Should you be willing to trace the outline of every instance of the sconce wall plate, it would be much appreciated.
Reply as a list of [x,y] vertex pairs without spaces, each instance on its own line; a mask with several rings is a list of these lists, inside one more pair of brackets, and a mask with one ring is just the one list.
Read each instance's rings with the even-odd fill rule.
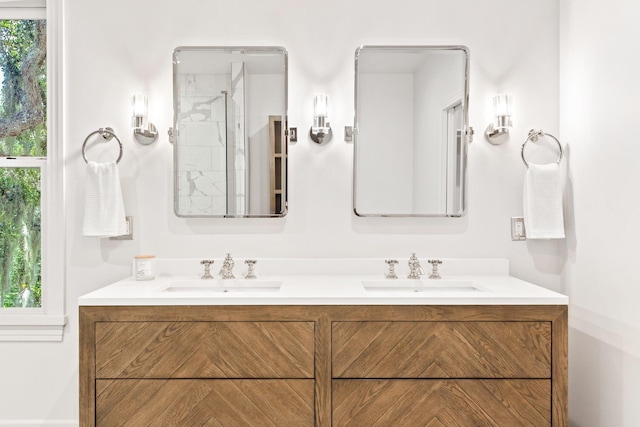
[[332,139],[332,130],[329,123],[327,122],[325,127],[311,127],[309,134],[312,140],[317,144],[322,145],[328,142]]
[[[512,126],[511,122],[511,118],[509,117],[507,122],[495,128],[493,123],[489,124],[485,131],[485,135],[490,143],[494,145],[500,145],[507,141],[506,135],[507,137]],[[501,122],[504,117],[497,117],[498,122]]]
[[153,143],[157,139],[158,133],[157,128],[150,122],[147,129],[142,130],[134,129],[134,135],[135,139],[141,144],[145,145],[149,145]]

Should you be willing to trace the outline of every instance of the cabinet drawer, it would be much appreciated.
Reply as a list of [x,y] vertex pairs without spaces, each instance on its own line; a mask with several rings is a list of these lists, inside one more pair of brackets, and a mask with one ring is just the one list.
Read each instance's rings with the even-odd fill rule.
[[169,380],[149,379],[142,380],[126,379],[96,380],[96,426],[200,426],[204,425],[229,426],[314,426],[314,380],[187,380],[173,379]]
[[314,322],[96,322],[96,378],[314,378]]
[[334,322],[332,326],[332,377],[337,378],[551,378],[551,322]]
[[334,403],[332,414],[333,426],[370,426],[374,425],[387,426],[438,426],[457,427],[480,426],[527,426],[542,427],[551,425],[551,381],[530,379],[522,380],[512,380],[493,379],[489,380],[333,380],[332,385],[332,399]]

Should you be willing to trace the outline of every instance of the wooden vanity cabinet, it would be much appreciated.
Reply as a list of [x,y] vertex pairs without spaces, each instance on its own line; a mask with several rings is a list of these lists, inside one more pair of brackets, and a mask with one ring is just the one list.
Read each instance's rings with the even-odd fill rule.
[[82,426],[142,425],[303,426],[398,426],[402,425],[457,426],[567,426],[567,306],[219,306],[105,307],[81,306],[80,311],[80,421]]

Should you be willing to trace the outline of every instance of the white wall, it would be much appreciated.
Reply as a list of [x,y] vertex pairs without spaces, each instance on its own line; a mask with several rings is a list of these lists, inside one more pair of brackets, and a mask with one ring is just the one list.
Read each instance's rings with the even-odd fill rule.
[[246,73],[247,118],[246,122],[249,148],[249,163],[250,167],[249,184],[250,212],[267,214],[270,210],[271,195],[270,190],[270,168],[271,154],[270,150],[269,115],[281,115],[284,110],[283,98],[284,84],[282,75],[270,74],[254,74]]
[[[450,107],[453,102],[462,102],[464,75],[464,53],[456,50],[455,54],[447,54],[433,55],[427,59],[422,67],[415,74],[416,97],[415,120],[415,153],[413,161],[413,175],[415,182],[424,183],[413,187],[414,212],[430,214],[439,214],[452,213],[447,211],[447,193],[448,165],[450,161],[447,156],[449,151],[447,141],[446,128],[443,124],[444,118],[443,111]],[[425,145],[425,141],[437,141]],[[451,166],[455,165],[455,161],[451,161]]]
[[412,73],[360,73],[359,78],[358,107],[358,139],[363,142],[358,147],[356,206],[358,214],[371,215],[384,213],[393,214],[401,214],[413,211],[413,186],[406,183],[412,182],[414,149],[412,142],[414,138],[414,81]]
[[566,194],[568,210],[568,260],[565,276],[567,293],[570,297],[570,418],[573,426],[636,426],[640,425],[640,295],[640,276],[637,269],[640,250],[640,233],[636,224],[640,210],[640,169],[638,165],[640,154],[637,125],[640,94],[640,57],[638,53],[640,3],[635,0],[562,0],[560,18],[561,38],[561,136],[567,147],[570,170]]
[[[2,374],[3,397],[0,401],[0,417],[4,420],[48,420],[52,422],[77,419],[78,395],[78,336],[77,297],[130,274],[131,257],[142,252],[164,257],[222,257],[226,251],[240,257],[397,257],[405,262],[412,251],[422,257],[509,257],[512,275],[561,291],[566,252],[563,242],[511,242],[508,217],[521,214],[521,191],[524,167],[519,158],[519,146],[530,127],[558,130],[558,5],[556,0],[454,0],[445,2],[437,0],[325,0],[322,5],[306,0],[184,0],[180,2],[141,0],[65,0],[65,119],[67,235],[66,291],[69,320],[63,344],[2,344],[1,366],[20,360],[25,369],[5,369]],[[355,48],[362,44],[466,44],[471,50],[470,120],[477,136],[469,151],[469,214],[462,218],[356,218],[351,208],[352,146],[341,141],[342,129],[353,120],[353,65]],[[290,212],[284,219],[178,219],[172,209],[172,149],[165,134],[172,121],[172,81],[171,52],[179,45],[282,45],[289,51],[289,124],[298,127],[300,141],[290,146]],[[112,126],[126,145],[120,168],[127,213],[134,216],[136,239],[127,243],[81,237],[84,165],[79,151],[86,134],[106,125]],[[482,134],[491,119],[491,95],[509,90],[518,101],[512,143],[497,147],[485,143]],[[149,96],[150,119],[160,129],[160,140],[153,146],[137,145],[130,134],[131,96],[139,91]],[[319,147],[305,137],[311,124],[313,94],[323,92],[330,95],[334,140]],[[621,269],[620,262],[609,262],[612,270]]]

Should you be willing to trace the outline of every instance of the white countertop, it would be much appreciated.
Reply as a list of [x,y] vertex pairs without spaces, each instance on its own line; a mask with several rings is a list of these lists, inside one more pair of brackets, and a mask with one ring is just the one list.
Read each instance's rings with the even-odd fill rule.
[[[117,305],[138,306],[166,305],[568,305],[568,297],[508,275],[508,260],[445,260],[440,270],[443,279],[426,279],[427,274],[420,280],[406,279],[406,268],[399,265],[397,269],[399,280],[384,279],[386,267],[383,260],[326,259],[322,260],[259,260],[256,270],[259,279],[251,280],[242,279],[226,281],[218,278],[211,280],[200,280],[201,267],[196,260],[159,260],[155,280],[137,281],[132,277],[124,279],[85,295],[79,298],[79,306],[113,306]],[[236,277],[245,270],[241,260],[236,260]],[[384,286],[385,290],[366,290],[363,284],[372,284],[378,286]],[[356,271],[380,271],[379,275],[357,275]],[[257,289],[258,286],[279,286],[279,289]],[[216,260],[217,267],[212,267],[212,272],[216,274],[222,261]],[[185,269],[197,272],[197,274],[183,274]],[[430,269],[429,265],[422,261],[424,271]],[[275,270],[287,272],[279,275],[271,274]],[[333,267],[327,275],[328,266]]]

